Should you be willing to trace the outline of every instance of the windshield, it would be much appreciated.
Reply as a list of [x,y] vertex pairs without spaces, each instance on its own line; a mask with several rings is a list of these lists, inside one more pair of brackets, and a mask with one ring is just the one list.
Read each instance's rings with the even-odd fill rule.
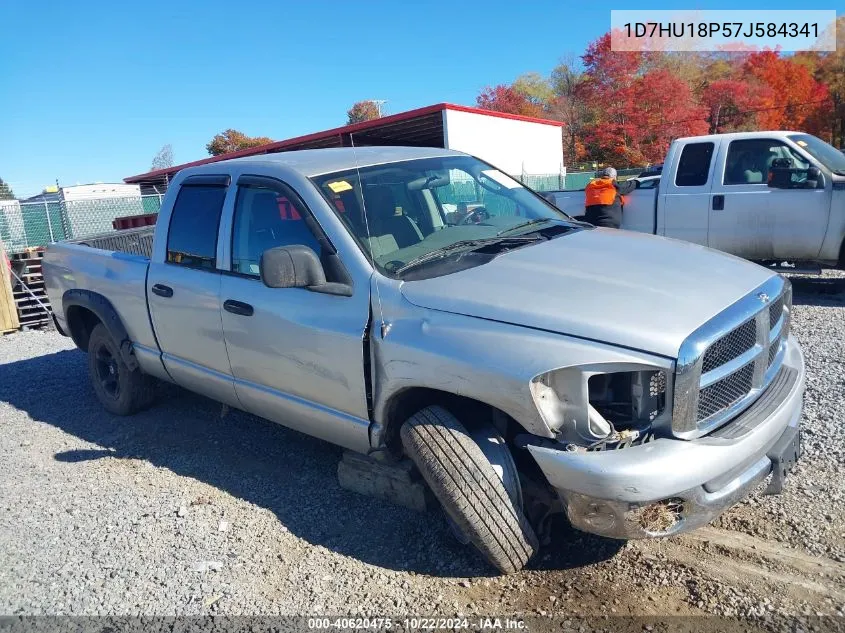
[[833,172],[841,175],[845,175],[845,155],[834,147],[814,136],[806,134],[795,134],[788,137],[805,151],[827,168]]
[[[466,155],[403,161],[317,176],[312,179],[361,246],[382,273],[396,277],[409,267],[438,258],[459,258],[465,249],[507,241],[509,247],[523,246],[533,242],[516,238],[555,225],[577,226],[570,218],[514,179],[480,160]],[[483,257],[475,263],[484,263]]]

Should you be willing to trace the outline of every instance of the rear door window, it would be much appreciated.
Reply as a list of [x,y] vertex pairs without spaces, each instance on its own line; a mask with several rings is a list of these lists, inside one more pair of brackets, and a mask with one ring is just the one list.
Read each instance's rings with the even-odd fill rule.
[[679,187],[687,187],[702,186],[707,184],[711,161],[714,151],[714,142],[703,142],[701,143],[690,143],[684,146],[678,165],[675,181],[675,185]]
[[211,185],[183,185],[179,191],[171,217],[167,242],[167,263],[195,268],[212,270],[216,268],[216,254],[219,223],[227,188],[223,186]]

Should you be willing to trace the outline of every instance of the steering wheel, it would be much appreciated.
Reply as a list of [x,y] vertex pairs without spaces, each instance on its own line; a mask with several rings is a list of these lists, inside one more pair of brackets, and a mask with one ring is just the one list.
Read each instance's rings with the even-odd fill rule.
[[490,218],[490,214],[485,207],[476,207],[467,214],[459,223],[460,225],[479,224]]

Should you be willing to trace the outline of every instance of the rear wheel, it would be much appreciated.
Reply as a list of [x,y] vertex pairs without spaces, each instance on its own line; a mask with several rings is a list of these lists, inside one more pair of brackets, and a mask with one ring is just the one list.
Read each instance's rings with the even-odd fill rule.
[[89,338],[88,355],[89,373],[93,389],[102,406],[111,413],[124,416],[133,414],[149,406],[153,399],[153,380],[138,368],[130,370],[122,358],[117,344],[105,326],[100,323],[94,327]]
[[538,549],[537,538],[514,494],[509,492],[483,451],[456,417],[439,406],[431,406],[420,411],[407,420],[401,429],[400,435],[405,451],[414,462],[454,525],[481,553],[489,562],[505,573],[515,572],[523,568]]

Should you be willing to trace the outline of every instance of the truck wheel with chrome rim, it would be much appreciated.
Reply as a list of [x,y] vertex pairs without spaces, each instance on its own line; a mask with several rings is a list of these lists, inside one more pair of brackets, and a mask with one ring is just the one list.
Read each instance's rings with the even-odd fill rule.
[[442,407],[432,406],[421,410],[409,418],[401,428],[400,434],[404,450],[413,461],[454,525],[481,553],[488,561],[504,573],[511,573],[522,569],[538,549],[537,537],[524,514],[514,490],[509,491],[480,446],[456,417]]
[[153,399],[153,383],[151,378],[143,373],[140,369],[130,370],[121,357],[118,346],[104,324],[99,324],[94,327],[89,338],[88,353],[89,372],[93,389],[102,406],[111,413],[124,416],[133,414],[149,406]]

